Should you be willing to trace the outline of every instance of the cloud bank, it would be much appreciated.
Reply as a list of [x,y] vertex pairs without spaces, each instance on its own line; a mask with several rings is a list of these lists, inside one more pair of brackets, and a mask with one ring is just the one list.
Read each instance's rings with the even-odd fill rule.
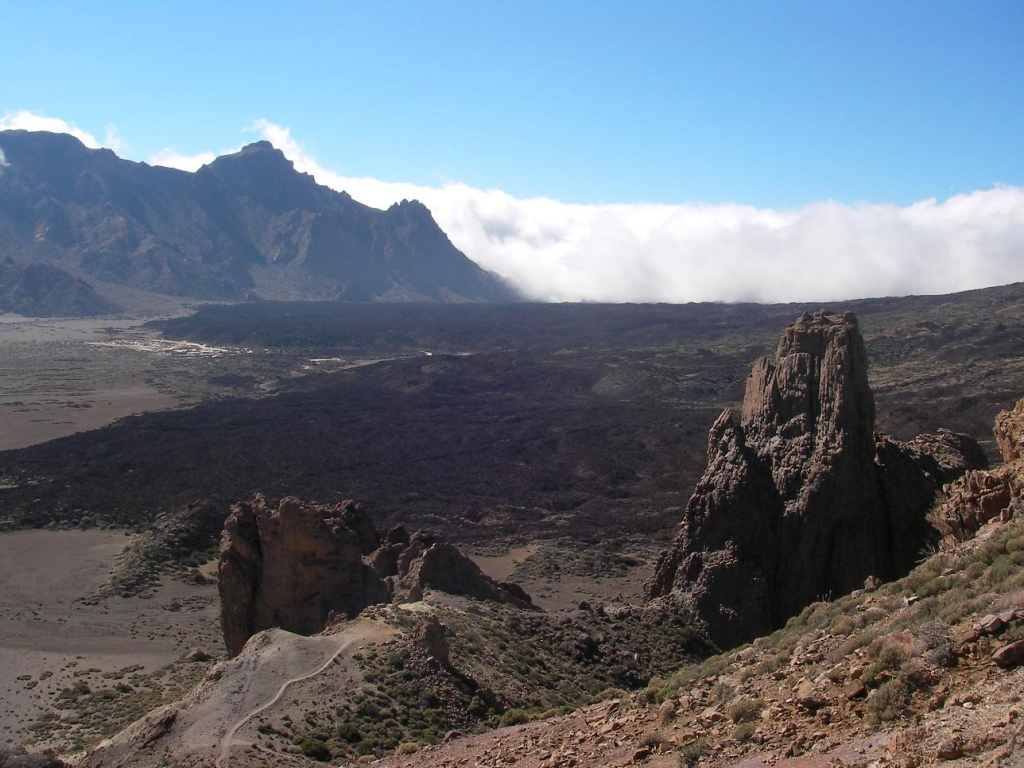
[[531,298],[548,301],[647,302],[730,301],[772,302],[834,300],[893,295],[945,293],[1024,280],[1024,189],[1004,186],[955,196],[941,202],[932,198],[902,208],[891,204],[844,204],[832,201],[813,203],[794,210],[777,210],[738,205],[656,204],[575,205],[545,198],[519,199],[498,190],[479,190],[457,182],[431,187],[347,177],[319,166],[292,137],[287,128],[259,120],[251,128],[284,152],[300,171],[371,206],[385,207],[404,198],[416,198],[428,206],[453,243],[482,266],[504,276]]
[[[1004,186],[901,206],[891,204],[819,202],[788,210],[701,203],[578,205],[545,198],[520,199],[498,190],[481,190],[456,182],[434,187],[345,176],[319,165],[283,126],[259,119],[247,129],[281,149],[300,171],[312,174],[318,182],[375,207],[386,207],[403,199],[418,199],[426,205],[457,247],[482,266],[507,278],[529,298],[545,301],[654,302],[723,301],[827,301],[893,295],[944,293],[1024,281],[1024,188]],[[93,137],[62,121],[22,112],[0,118],[0,128],[35,126],[29,130],[64,130],[91,146],[98,145]],[[212,152],[191,156],[164,149],[148,161],[192,171],[215,158]]]

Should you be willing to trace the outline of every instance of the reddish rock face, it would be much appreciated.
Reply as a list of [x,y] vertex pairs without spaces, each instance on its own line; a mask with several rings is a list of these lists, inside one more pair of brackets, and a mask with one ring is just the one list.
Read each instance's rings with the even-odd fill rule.
[[275,626],[305,636],[322,631],[333,614],[352,618],[371,604],[420,600],[426,588],[530,608],[531,598],[518,586],[489,579],[467,556],[440,538],[419,531],[410,537],[399,527],[387,533],[383,541],[359,504],[349,501],[326,507],[285,497],[273,510],[258,493],[250,502],[234,505],[222,531],[218,571],[223,631],[229,655],[236,656],[252,634]]
[[323,629],[331,611],[353,617],[368,605],[388,600],[386,585],[361,559],[378,547],[377,533],[359,505],[349,501],[330,506],[310,505],[293,498],[283,499],[276,509],[269,508],[259,494],[250,503],[235,504],[222,532],[218,570],[218,583],[222,604],[222,621],[228,652],[234,657],[242,648],[246,640],[255,632],[274,626],[307,636]]
[[994,433],[1005,464],[990,471],[970,471],[944,488],[940,501],[932,515],[933,523],[943,536],[943,544],[947,547],[971,538],[982,525],[995,518],[1009,518],[1024,511],[1024,398],[1011,410],[1001,412],[995,419]]
[[950,434],[924,438],[905,444],[879,436],[884,451],[876,448],[874,400],[867,379],[867,356],[854,314],[805,314],[785,330],[774,361],[758,359],[749,377],[738,424],[732,411],[724,411],[709,433],[708,465],[689,502],[674,546],[662,555],[646,590],[649,599],[674,594],[687,604],[715,642],[726,648],[769,632],[814,600],[851,591],[872,574],[888,578],[910,568],[927,538],[925,515],[939,487],[971,466],[984,466],[983,452],[969,437]]

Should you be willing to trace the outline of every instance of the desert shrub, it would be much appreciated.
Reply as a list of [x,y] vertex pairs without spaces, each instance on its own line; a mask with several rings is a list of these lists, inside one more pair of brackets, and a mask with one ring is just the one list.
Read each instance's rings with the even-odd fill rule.
[[607,688],[592,696],[591,703],[594,704],[618,698],[624,698],[628,696],[628,694],[625,690],[618,688]]
[[1017,567],[1010,557],[1000,557],[990,566],[988,577],[990,585],[994,588],[999,588],[1017,572]]
[[981,562],[976,561],[969,564],[965,570],[965,576],[971,581],[975,581],[981,578],[985,571],[985,565]]
[[928,662],[936,666],[949,668],[955,665],[956,659],[949,633],[949,626],[943,622],[937,620],[924,623],[918,631],[918,639],[926,648],[926,658]]
[[884,671],[897,671],[905,661],[917,652],[918,642],[909,632],[900,632],[874,641],[869,648],[868,653],[874,660],[872,664],[865,669],[862,678],[865,684],[869,685]]
[[351,722],[340,723],[336,730],[338,738],[349,743],[356,743],[362,740],[362,735],[357,725]]
[[416,752],[421,748],[421,744],[418,742],[411,742],[407,741],[399,744],[394,753],[399,756],[410,755]]
[[833,663],[839,662],[851,654],[858,649],[869,645],[875,641],[878,636],[876,632],[870,631],[857,634],[850,637],[841,644],[833,649],[827,654],[826,658]]
[[531,721],[531,716],[525,709],[511,709],[501,715],[499,719],[499,727],[504,727],[523,724]]
[[708,753],[708,747],[705,739],[699,739],[680,748],[678,753],[680,765],[688,767],[697,765],[702,757]]
[[721,681],[715,683],[710,692],[711,699],[718,704],[724,704],[732,700],[735,694],[735,689],[733,686]]
[[298,746],[303,755],[309,758],[322,762],[327,762],[332,758],[331,753],[328,747],[323,742],[311,737],[308,737],[301,740]]
[[840,615],[831,623],[830,631],[837,636],[844,636],[849,634],[858,628],[857,624],[854,618],[846,615]]
[[757,719],[763,707],[763,703],[760,699],[744,697],[733,700],[727,710],[727,715],[733,723],[742,723],[751,722]]
[[897,678],[886,682],[869,696],[865,706],[869,722],[884,722],[897,719],[909,702],[909,689],[905,681]]
[[750,739],[755,730],[755,725],[750,722],[743,722],[736,726],[732,733],[732,738],[739,742],[744,742]]
[[868,608],[860,614],[862,622],[861,627],[866,627],[867,625],[875,623],[887,617],[888,612],[882,608],[873,606]]
[[651,729],[644,734],[641,740],[641,745],[651,749],[656,749],[666,742],[666,737],[659,729]]

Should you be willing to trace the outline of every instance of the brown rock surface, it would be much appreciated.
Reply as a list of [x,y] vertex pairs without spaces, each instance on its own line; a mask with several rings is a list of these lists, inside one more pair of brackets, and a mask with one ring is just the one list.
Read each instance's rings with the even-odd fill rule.
[[[394,570],[386,574],[394,579],[393,601],[400,602],[421,597],[424,589],[434,589],[444,592],[485,600],[510,603],[525,607],[531,606],[531,598],[517,585],[506,582],[498,582],[483,574],[475,563],[454,546],[433,534],[418,531],[411,536],[408,542],[396,557]],[[374,562],[380,563],[383,559],[374,557]]]
[[646,590],[649,600],[674,594],[692,611],[714,641],[726,648],[770,631],[816,599],[850,592],[872,574],[888,579],[911,569],[930,533],[924,518],[938,489],[968,468],[984,466],[984,456],[975,442],[967,436],[943,433],[902,443],[874,433],[875,407],[867,376],[867,358],[855,315],[824,312],[805,314],[785,330],[774,362],[760,358],[749,376],[738,424],[731,410],[725,410],[709,431],[708,465],[689,502],[675,544],[662,555]]
[[993,654],[993,661],[1001,667],[1012,667],[1021,664],[1024,660],[1024,641],[1019,640],[1002,647]]
[[950,546],[972,537],[982,525],[993,519],[1011,517],[1024,508],[1024,398],[1011,410],[1001,412],[995,419],[994,434],[1005,464],[990,471],[970,471],[944,488],[941,501],[932,514],[933,523],[943,536],[943,545]]
[[234,505],[222,532],[218,570],[218,585],[221,597],[223,630],[228,651],[234,657],[248,638],[260,630],[277,627],[300,634],[313,634],[323,629],[331,611],[354,617],[366,606],[387,600],[388,594],[384,583],[362,559],[379,545],[375,530],[359,505],[349,501],[330,506],[310,505],[293,498],[282,499],[276,509],[268,507],[263,497],[257,494],[250,502]]
[[404,602],[422,599],[424,588],[486,600],[531,606],[531,598],[517,585],[492,580],[454,546],[424,531],[408,536],[400,526],[389,531],[382,540],[360,505],[348,500],[328,507],[288,498],[282,499],[275,510],[258,493],[251,501],[235,505],[223,528],[217,577],[225,642],[231,656],[237,655],[251,635],[274,626],[306,636],[322,631],[332,618],[343,615],[352,619],[368,606],[385,602]]

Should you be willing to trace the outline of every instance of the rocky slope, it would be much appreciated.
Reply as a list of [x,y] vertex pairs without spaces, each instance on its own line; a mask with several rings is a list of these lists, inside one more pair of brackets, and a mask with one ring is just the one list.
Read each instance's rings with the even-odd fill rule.
[[[590,665],[555,666],[559,653],[546,634],[513,622],[494,635],[501,621],[519,622],[524,616],[512,607],[430,596],[423,603],[372,607],[356,622],[339,622],[314,639],[273,630],[259,634],[237,659],[210,665],[203,682],[184,699],[149,715],[80,761],[85,766],[228,766],[343,764],[388,755],[381,766],[597,767],[634,765],[823,768],[834,766],[1014,766],[1024,760],[1024,671],[1018,651],[1024,643],[1024,521],[994,519],[954,551],[937,553],[897,582],[809,606],[782,629],[736,650],[673,669],[638,693],[597,689],[591,704],[566,715],[508,708],[554,693],[555,678]],[[569,623],[569,636],[586,622],[596,622],[593,634],[612,629],[623,608],[596,606],[547,624]],[[626,635],[606,640],[619,648],[656,635],[657,624],[640,624],[635,610]],[[539,674],[516,680],[500,675],[523,664]],[[423,695],[433,696],[434,725],[425,722]],[[640,657],[671,652],[664,644],[639,651]],[[485,723],[509,726],[474,734]],[[530,621],[547,622],[549,618],[532,612]]]
[[9,262],[0,264],[0,313],[8,312],[30,317],[84,317],[116,313],[120,309],[117,305],[103,298],[86,282],[59,268],[44,264],[19,265]]
[[210,299],[239,299],[249,297],[309,299],[455,301],[513,300],[513,294],[498,278],[482,269],[454,247],[422,204],[407,200],[381,212],[315,183],[312,177],[295,171],[291,162],[267,142],[257,142],[191,173],[122,160],[109,150],[89,150],[72,136],[38,132],[0,131],[0,149],[7,161],[0,179],[0,253],[22,264],[51,263],[98,280],[171,295]]
[[921,766],[1018,766],[1024,762],[1023,667],[1010,656],[1024,644],[1024,578],[1018,564],[1024,562],[1024,526],[1018,519],[1006,525],[995,520],[957,552],[934,555],[905,578],[877,590],[812,605],[780,631],[734,651],[679,670],[641,694],[598,703],[565,716],[421,749],[416,755],[387,758],[382,765],[451,768],[458,766],[591,767],[639,765],[661,768],[696,766],[740,768],[831,768],[835,766],[914,768]]
[[672,597],[684,603],[717,644],[725,649],[771,631],[820,596],[848,593],[871,575],[887,580],[909,571],[929,537],[924,520],[938,490],[966,470],[986,465],[982,450],[970,437],[948,433],[920,438],[909,445],[875,434],[875,406],[867,375],[867,356],[855,315],[824,312],[804,315],[784,331],[774,362],[759,358],[748,378],[739,423],[727,408],[713,425],[709,434],[708,465],[686,508],[680,532],[672,548],[663,553],[646,591],[649,599]]
[[305,503],[293,498],[282,499],[274,509],[268,506],[264,498],[257,494],[250,502],[234,505],[224,525],[219,552],[218,577],[225,640],[230,656],[236,656],[251,636],[264,629],[279,628],[306,636],[322,631],[335,616],[354,618],[366,607],[387,602],[413,602],[421,599],[426,588],[525,607],[531,604],[529,596],[515,585],[491,580],[466,556],[440,538],[420,531],[410,536],[399,526],[382,538],[360,505],[347,500],[331,506]]

